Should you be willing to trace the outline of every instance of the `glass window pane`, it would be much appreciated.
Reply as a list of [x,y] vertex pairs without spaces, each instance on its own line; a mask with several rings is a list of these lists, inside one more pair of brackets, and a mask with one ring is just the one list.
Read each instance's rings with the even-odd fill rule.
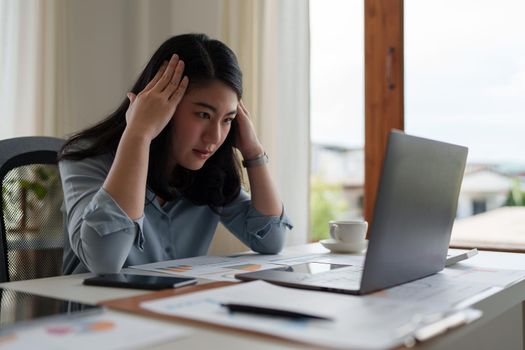
[[363,1],[353,0],[310,0],[311,87],[311,136],[312,148],[311,171],[311,225],[312,239],[316,240],[328,237],[328,221],[334,219],[362,217],[364,165],[364,35]]
[[[413,134],[469,146],[468,164],[461,191],[457,218],[464,218],[494,210],[505,210],[504,205],[523,205],[522,184],[525,173],[525,114],[524,110],[525,92],[525,22],[522,18],[525,8],[524,0],[503,0],[499,1],[475,0],[451,1],[405,0],[405,119],[406,131]],[[471,227],[471,229],[480,229],[480,235],[484,235],[483,227]]]

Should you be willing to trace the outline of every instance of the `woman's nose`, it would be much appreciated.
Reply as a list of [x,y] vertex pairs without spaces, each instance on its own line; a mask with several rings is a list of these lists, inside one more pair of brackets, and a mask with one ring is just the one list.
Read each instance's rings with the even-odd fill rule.
[[216,123],[209,123],[204,133],[203,138],[206,142],[214,144],[216,144],[220,141],[221,137],[221,130],[220,126]]

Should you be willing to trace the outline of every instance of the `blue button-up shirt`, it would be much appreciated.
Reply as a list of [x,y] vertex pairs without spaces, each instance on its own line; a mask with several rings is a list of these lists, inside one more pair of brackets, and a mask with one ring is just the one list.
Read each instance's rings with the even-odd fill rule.
[[64,244],[64,274],[92,271],[98,273],[118,272],[122,267],[193,256],[206,255],[219,221],[240,240],[254,251],[269,254],[278,253],[284,245],[286,229],[291,229],[292,225],[284,212],[279,216],[267,216],[260,213],[253,206],[249,196],[243,189],[233,202],[223,207],[216,213],[207,206],[198,206],[181,197],[160,206],[154,193],[147,190],[143,217],[133,221],[102,187],[114,159],[113,155],[106,154],[78,161],[62,160],[59,165],[64,194],[64,217],[66,238]]

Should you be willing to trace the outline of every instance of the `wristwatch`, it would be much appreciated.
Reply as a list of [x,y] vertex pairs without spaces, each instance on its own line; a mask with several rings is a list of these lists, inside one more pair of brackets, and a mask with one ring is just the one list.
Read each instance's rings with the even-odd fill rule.
[[242,163],[242,164],[245,168],[249,168],[259,166],[265,164],[267,164],[269,162],[269,158],[266,152],[263,153],[255,158],[247,160],[243,160]]

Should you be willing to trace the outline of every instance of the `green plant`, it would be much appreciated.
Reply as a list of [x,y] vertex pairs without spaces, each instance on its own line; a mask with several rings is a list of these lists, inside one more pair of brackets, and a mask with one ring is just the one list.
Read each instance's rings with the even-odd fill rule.
[[42,166],[34,169],[34,173],[35,177],[34,180],[30,180],[24,179],[19,180],[19,185],[21,188],[33,193],[37,199],[41,200],[45,198],[50,188],[50,186],[54,185],[58,177],[56,176],[56,172],[53,172],[46,168]]
[[38,165],[40,166],[30,166],[13,169],[6,176],[2,185],[3,209],[7,227],[12,231],[34,231],[39,228],[28,224],[29,212],[45,205],[45,201],[49,193],[55,190],[59,187],[59,174],[55,166]]
[[525,206],[525,193],[521,188],[521,184],[519,178],[514,178],[512,184],[511,190],[510,190],[505,203],[506,206]]
[[327,238],[329,237],[328,226],[328,221],[340,218],[348,209],[348,205],[343,197],[343,185],[339,183],[335,184],[328,183],[319,175],[311,177],[311,193],[310,204],[312,240],[316,241]]

